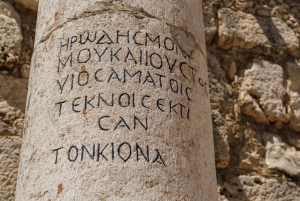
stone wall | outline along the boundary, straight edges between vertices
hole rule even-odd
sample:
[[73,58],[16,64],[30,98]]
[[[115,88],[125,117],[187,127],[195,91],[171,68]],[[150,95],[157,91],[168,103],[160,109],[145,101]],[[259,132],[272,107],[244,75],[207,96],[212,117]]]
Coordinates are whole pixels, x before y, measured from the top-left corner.
[[[300,4],[293,0],[235,0],[231,1],[223,0],[204,0],[203,3],[210,85],[212,116],[214,131],[216,162],[218,183],[219,199],[224,201],[253,200],[272,201],[270,200],[290,201],[299,199],[300,195],[300,62],[299,50],[300,30]],[[18,159],[22,136],[22,128],[25,108],[30,61],[34,42],[37,0],[6,0],[0,2],[0,200],[13,200],[18,168]]]
[[12,1],[0,1],[0,200],[10,201],[14,200],[15,189],[18,169],[19,153],[21,145],[23,124],[28,82],[30,61],[32,52],[35,32],[36,11],[27,9],[23,6]]
[[300,28],[299,24],[300,18],[300,4],[295,1],[269,0],[241,1],[214,0],[203,2],[205,17],[207,50],[210,75],[211,105],[212,105],[216,156],[216,161],[220,200],[299,200],[300,190],[298,181],[300,173],[299,142],[300,132],[300,95],[300,64],[299,50]]

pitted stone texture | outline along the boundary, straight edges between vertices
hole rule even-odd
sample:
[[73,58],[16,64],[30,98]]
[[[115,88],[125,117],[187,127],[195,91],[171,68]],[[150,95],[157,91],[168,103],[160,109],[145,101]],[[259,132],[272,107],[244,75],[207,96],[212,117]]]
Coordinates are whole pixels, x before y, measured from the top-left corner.
[[206,44],[210,44],[213,40],[217,32],[217,28],[215,20],[215,16],[213,12],[209,10],[205,10],[204,8],[203,13],[204,20],[205,32],[205,38]]
[[[64,1],[51,0],[40,1],[37,28],[37,35],[32,63],[24,133],[16,200],[40,199],[85,200],[217,200],[212,126],[208,90],[208,76],[205,57],[205,43],[201,13],[201,3],[197,0],[192,0],[187,3],[179,0],[168,0],[163,2],[134,0],[124,2],[116,1],[107,2],[91,0],[87,1],[71,0]],[[84,150],[83,145],[92,153],[98,153],[103,149],[109,144],[103,153],[107,160],[99,153],[93,158],[85,153],[77,157],[74,146],[78,146],[80,153]],[[142,147],[145,155],[149,147],[150,158],[142,157],[138,146]],[[142,75],[126,76],[125,69],[131,74],[140,71]],[[179,81],[185,89],[181,92],[176,90],[176,81],[181,91]],[[97,39],[83,42],[88,35]],[[62,147],[57,158],[54,149]],[[185,55],[192,51],[191,58]],[[93,152],[93,147],[102,146]],[[159,151],[163,158],[156,157]],[[115,106],[109,106],[113,99]],[[174,40],[176,49],[171,47]],[[126,93],[130,99],[126,103]],[[141,119],[140,124],[134,117]],[[197,68],[193,72],[190,66]],[[99,95],[103,97],[105,101],[100,100]],[[191,108],[190,114],[186,108]]]
[[[154,0],[150,0],[146,1],[142,0],[129,0],[125,2],[96,0],[67,0],[63,1],[59,0],[44,0],[46,3],[39,7],[40,11],[38,15],[41,21],[37,22],[37,29],[41,31],[36,33],[35,46],[49,37],[53,31],[60,27],[64,24],[69,21],[75,20],[81,17],[92,15],[99,13],[114,12],[122,12],[127,13],[138,18],[150,18],[162,20],[170,26],[175,28],[175,30],[184,30],[185,34],[181,35],[173,34],[174,40],[180,48],[187,43],[195,44],[199,48],[205,43],[203,17],[201,13],[199,16],[199,10],[202,10],[201,2],[195,2],[194,0],[190,0],[188,3],[180,0],[166,0],[162,3]],[[188,26],[188,23],[193,23],[193,26]],[[169,13],[178,13],[178,15],[174,15]],[[201,51],[205,54],[205,48]],[[185,37],[186,34],[191,37]]]
[[[219,10],[218,14],[219,24],[219,38],[218,45],[224,49],[229,49],[233,47],[237,47],[245,49],[249,49],[254,47],[258,45],[262,45],[268,43],[268,40],[263,31],[257,22],[256,18],[253,15],[240,12],[236,12],[228,8],[224,8]],[[260,37],[254,37],[258,35]]]
[[215,151],[216,167],[219,168],[226,168],[228,165],[230,158],[230,148],[228,142],[228,138],[230,135],[230,129],[226,121],[225,120],[218,111],[212,111],[213,133],[214,131],[214,143]]
[[222,187],[218,186],[218,201],[229,201],[226,197],[225,195],[221,195],[221,191],[220,193],[221,188]]
[[280,201],[295,201],[299,199],[300,195],[300,188],[295,184],[291,182],[283,182],[281,183],[275,179],[269,179],[259,176],[249,176],[241,175],[243,176],[236,177],[225,183],[220,189],[220,193],[224,196],[219,198],[219,201],[227,200],[230,201],[275,201],[273,200]]
[[298,56],[299,52],[299,41],[295,34],[293,30],[286,25],[283,21],[277,18],[268,18],[254,17],[253,15],[244,13],[239,11],[237,12],[227,8],[219,9],[218,15],[219,21],[219,37],[218,46],[226,50],[232,48],[238,50],[249,50],[256,47],[262,48],[267,51],[264,53],[272,54],[270,53],[276,49],[276,51],[282,50],[286,50],[294,56]]
[[22,110],[24,113],[25,109],[26,102],[28,83],[28,79],[18,78],[6,75],[1,75],[0,73],[0,100],[3,99],[7,101],[10,106],[15,107]]
[[234,150],[238,150],[239,162],[238,168],[241,170],[253,171],[258,170],[260,169],[262,165],[265,165],[265,158],[266,150],[264,144],[256,137],[261,135],[261,133],[260,133],[249,126],[245,129],[241,131],[240,130],[239,136],[243,136],[245,140],[244,143],[243,147],[240,149],[236,149]]
[[[19,163],[19,155],[21,144],[21,138],[23,130],[23,121],[24,115],[22,111],[9,105],[4,99],[3,101],[3,95],[7,95],[5,90],[1,87],[5,87],[5,81],[0,79],[1,81],[0,94],[0,200],[11,201],[15,200],[15,188],[17,179],[17,175]],[[20,97],[21,101],[25,101],[26,93],[24,97]],[[17,90],[15,87],[14,92],[14,94]],[[9,92],[12,93],[12,91]]]
[[15,108],[11,106],[4,100],[1,100],[0,98],[0,136],[11,136],[15,135],[22,136],[23,129],[23,125],[24,113],[19,109]]
[[[16,185],[19,162],[19,155],[21,144],[21,138],[17,137],[7,137],[1,136],[1,132],[0,135],[0,200],[10,201],[14,201],[15,199],[15,189]],[[1,126],[1,119],[0,121],[0,128]]]
[[284,100],[287,93],[283,86],[283,75],[284,75],[282,67],[276,64],[264,60],[260,60],[251,64],[251,68],[245,71],[245,72],[239,96],[239,100],[242,110],[244,114],[252,117],[256,122],[269,125],[269,123],[276,124],[277,128],[281,128],[283,123],[289,122],[289,115],[287,112],[286,106],[284,104]]
[[300,78],[300,65],[294,62],[295,63],[288,62],[287,65],[287,72],[288,76],[287,85],[287,91],[289,95],[290,101],[289,106],[290,104],[291,114],[291,119],[289,125],[290,128],[295,131],[300,132]]
[[266,164],[267,164],[269,168],[276,169],[284,172],[290,175],[295,176],[300,176],[300,151],[297,151],[294,146],[293,148],[284,142],[282,140],[279,136],[271,133],[264,133],[263,136],[264,141],[266,145],[267,152],[266,153]]
[[233,61],[232,61],[229,66],[227,70],[227,75],[230,80],[233,80],[235,75],[237,71],[236,63]]
[[207,60],[209,75],[209,84],[211,108],[219,110],[221,113],[226,112],[228,112],[232,106],[233,102],[231,98],[231,94],[232,90],[231,86],[226,82],[226,72],[222,69],[217,57],[213,54],[211,52],[207,51]]
[[291,145],[297,148],[298,149],[300,149],[300,137],[299,133],[293,132],[289,131],[291,132],[287,132],[287,139],[290,144]]
[[21,3],[24,7],[29,8],[33,10],[38,10],[38,6],[39,0],[14,0],[17,2]]
[[0,4],[0,14],[6,16],[11,19],[15,20],[18,26],[21,27],[21,22],[20,15],[16,12],[11,4],[7,3],[8,2],[1,1]]
[[22,19],[22,25],[23,35],[22,48],[20,60],[18,67],[18,75],[17,75],[12,74],[17,77],[27,78],[29,77],[30,65],[33,50],[35,33],[37,12],[33,10],[28,9],[24,9],[26,8],[20,6],[22,10],[20,13],[20,15]]
[[1,118],[0,121],[0,135],[14,135],[14,133],[13,129],[8,126],[10,125],[7,125],[4,121],[3,122]]
[[21,52],[22,32],[21,33],[20,16],[15,11],[11,5],[5,2],[0,2],[0,69],[3,68],[7,68],[11,69],[19,60]]

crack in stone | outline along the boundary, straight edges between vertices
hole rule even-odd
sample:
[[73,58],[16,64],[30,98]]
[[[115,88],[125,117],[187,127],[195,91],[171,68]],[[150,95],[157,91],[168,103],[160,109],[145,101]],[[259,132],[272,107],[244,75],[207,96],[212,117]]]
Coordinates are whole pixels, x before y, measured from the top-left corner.
[[70,22],[78,20],[78,19],[97,15],[102,14],[107,12],[109,13],[122,12],[133,15],[135,17],[139,19],[148,18],[152,18],[156,19],[161,20],[160,18],[154,16],[149,13],[146,12],[143,8],[133,7],[123,4],[117,3],[112,3],[113,1],[110,2],[99,2],[95,4],[95,5],[88,8],[82,12],[78,14],[59,25],[55,27],[54,26],[56,25],[54,23],[53,26],[55,28],[50,29],[50,31],[43,36],[36,46],[37,46],[42,43],[49,39],[53,32],[61,28],[66,24]]
[[170,28],[173,40],[176,45],[181,48],[182,51],[190,57],[192,56],[194,50],[197,49],[201,52],[202,56],[207,60],[206,56],[203,50],[200,45],[196,42],[195,36],[191,32],[187,32],[184,28],[167,23],[167,24]]
[[254,102],[255,101],[256,102],[258,107],[260,108],[263,113],[265,118],[268,122],[269,125],[270,121],[270,119],[269,121],[268,116],[265,111],[265,110],[261,104],[259,99],[261,98],[259,97],[258,97],[254,94],[249,91],[248,92],[249,96],[250,95]]
[[[151,14],[147,12],[141,7],[134,7],[124,4],[123,1],[116,1],[112,0],[107,2],[98,2],[94,5],[86,9],[82,12],[78,14],[59,25],[55,26],[56,25],[54,22],[52,29],[50,26],[50,31],[43,36],[34,49],[40,44],[44,42],[49,39],[53,32],[61,28],[66,24],[70,22],[78,20],[78,19],[87,17],[94,16],[105,13],[112,13],[121,12],[129,14],[139,19],[149,18],[156,19],[160,21],[164,20]],[[204,52],[200,45],[196,41],[194,35],[190,32],[185,31],[182,27],[176,26],[172,24],[166,23],[169,26],[174,43],[186,54],[190,57],[195,49],[199,49],[203,57],[207,60]]]

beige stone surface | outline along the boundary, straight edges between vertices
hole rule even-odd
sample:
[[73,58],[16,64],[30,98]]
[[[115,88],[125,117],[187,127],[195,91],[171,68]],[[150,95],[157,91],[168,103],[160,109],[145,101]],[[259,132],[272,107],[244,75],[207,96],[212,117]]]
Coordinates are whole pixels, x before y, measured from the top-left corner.
[[296,63],[288,62],[287,65],[287,69],[288,79],[287,84],[288,82],[287,91],[288,93],[290,98],[291,118],[289,125],[292,130],[300,132],[300,79],[299,81],[300,73],[300,65]]
[[228,141],[228,137],[230,136],[230,129],[226,121],[225,120],[218,111],[212,111],[213,130],[214,134],[214,142],[215,152],[216,168],[226,168],[228,165],[230,158],[230,149]]
[[243,49],[250,49],[256,47],[262,47],[266,49],[269,49],[275,46],[276,48],[289,51],[292,55],[299,56],[299,41],[292,29],[286,25],[283,21],[277,18],[268,18],[256,17],[250,14],[244,13],[239,11],[237,12],[227,8],[219,9],[218,15],[219,19],[219,39],[218,44],[221,48],[228,49],[232,48]]
[[225,195],[222,195],[220,191],[222,189],[219,185],[218,188],[218,201],[228,201],[228,200]]
[[31,68],[22,152],[17,188],[16,200],[173,200],[217,200],[217,190],[214,165],[213,136],[209,103],[208,75],[205,58],[205,42],[200,2],[195,0],[184,1],[169,1],[161,3],[154,1],[129,1],[125,3],[96,1],[51,1],[45,0],[40,2],[35,48]]
[[[20,60],[19,65],[15,66],[14,72],[12,75],[16,77],[27,78],[27,80],[29,76],[31,59],[34,45],[35,30],[36,26],[36,22],[37,12],[23,7],[22,7],[18,9],[21,9],[20,15],[22,19],[22,25],[23,35],[22,48]],[[22,5],[18,4],[16,5],[20,6]]]
[[[215,138],[215,145],[220,141],[222,146],[216,145],[216,162],[223,156],[227,156],[229,150],[230,160],[225,168],[217,168],[217,175],[219,190],[219,199],[223,201],[240,200],[270,201],[279,200],[297,200],[299,196],[299,176],[295,175],[291,176],[287,172],[291,163],[285,162],[285,170],[277,168],[270,168],[266,163],[266,145],[262,137],[264,131],[280,137],[283,144],[278,145],[278,150],[269,153],[278,153],[280,161],[290,160],[290,156],[286,154],[286,147],[290,152],[293,147],[298,151],[300,147],[300,136],[297,130],[298,120],[297,114],[298,86],[298,68],[299,54],[293,54],[293,45],[288,47],[288,43],[297,46],[296,38],[300,39],[300,2],[293,0],[276,1],[278,0],[262,1],[258,0],[244,1],[218,0],[203,0],[204,28],[208,50],[207,54],[208,60],[211,107],[217,114],[214,118],[215,124],[221,122],[221,124],[216,125],[214,135],[221,131],[223,135]],[[21,136],[22,132],[20,125],[24,118],[18,116],[19,108],[8,105],[19,101],[25,107],[25,95],[16,96],[16,94],[22,93],[23,85],[15,85],[14,90],[8,89],[11,83],[19,82],[19,77],[28,78],[28,68],[30,63],[34,40],[35,32],[36,11],[10,0],[1,0],[10,4],[1,4],[1,13],[11,19],[16,19],[17,24],[21,26],[23,38],[21,45],[21,58],[9,68],[0,68],[0,74],[6,75],[5,86],[0,87],[0,96],[4,94],[5,101],[1,101],[0,131],[5,139],[9,137]],[[283,70],[283,85],[280,79],[274,79],[275,84],[282,85],[287,92],[283,102],[287,112],[290,116],[290,121],[281,125],[271,122],[267,124],[258,124],[257,118],[261,115],[256,115],[254,118],[243,113],[239,103],[239,95],[242,88],[245,72],[252,67],[247,64],[260,59],[279,65]],[[10,160],[10,155],[6,154],[4,158],[12,162],[7,165],[1,165],[0,170],[10,177],[5,177],[5,184],[9,184],[10,188],[4,187],[6,193],[0,193],[0,200],[13,200],[15,188],[16,171],[10,176],[11,167],[17,167],[18,160]],[[53,8],[57,14],[49,17],[49,25],[52,20],[56,22],[56,28],[60,26],[61,21],[69,12],[67,19],[72,20],[76,14],[66,11],[61,12],[55,8],[67,4],[76,6],[77,11],[87,11],[84,15],[91,15],[83,6],[90,6],[83,0],[79,3],[70,3],[55,1],[49,10]],[[219,34],[223,35],[223,20],[228,24],[233,23],[234,28],[230,28],[232,34],[228,36],[226,43],[219,46]],[[231,9],[229,14],[221,18],[218,17],[218,11],[223,13],[223,9]],[[186,5],[177,4],[181,12],[176,18],[181,18],[186,14],[180,8]],[[65,186],[56,183],[56,194],[60,188],[64,193]],[[3,147],[11,147],[12,140],[5,140]],[[158,2],[159,6],[158,11],[163,14],[162,3]],[[188,18],[197,18],[195,14],[188,13]],[[237,15],[232,22],[230,13]],[[135,14],[139,17],[141,9],[137,9]],[[264,180],[269,184],[257,184]],[[153,182],[148,182],[148,186],[154,186]],[[8,26],[6,20],[2,27]],[[275,17],[277,25],[272,22]],[[258,32],[260,27],[264,32]],[[247,46],[242,46],[244,40]],[[147,2],[142,2],[138,4],[147,4]],[[249,179],[240,179],[245,176]],[[291,161],[296,160],[291,156]],[[22,21],[18,21],[20,15]],[[260,39],[268,39],[261,42]],[[262,116],[266,116],[262,110]],[[139,34],[136,39],[140,39]],[[93,147],[88,147],[90,151]],[[242,181],[241,186],[238,181]],[[167,18],[171,15],[166,14]]]
[[287,138],[289,143],[293,146],[299,149],[300,149],[300,135],[298,133],[294,132],[287,132]]
[[236,12],[228,8],[224,8],[219,10],[218,14],[219,22],[219,38],[218,45],[223,48],[228,49],[232,48],[237,46],[242,48],[249,49],[254,47],[258,45],[263,45],[268,43],[268,39],[259,25],[256,19],[253,15],[240,12]]
[[8,75],[1,75],[0,73],[0,100],[3,99],[7,101],[10,106],[15,107],[21,109],[24,113],[25,109],[27,92],[28,84],[28,79],[18,78],[13,77]]
[[218,59],[215,55],[208,51],[207,52],[207,61],[209,73],[209,80],[210,100],[212,109],[217,109],[221,111],[222,112],[230,110],[230,109],[232,102],[231,95],[232,89],[230,85],[226,82],[226,72],[222,68]]
[[208,10],[204,9],[203,12],[204,19],[205,33],[205,40],[207,44],[210,44],[214,38],[217,33],[217,28],[214,13]]
[[225,195],[229,198],[223,198],[226,196],[220,196],[219,201],[250,201],[294,201],[299,199],[300,193],[300,187],[291,182],[280,182],[275,179],[268,179],[261,176],[251,176],[241,175],[241,176],[233,178],[223,186],[220,190],[221,194]]
[[255,130],[251,127],[248,127],[240,131],[236,135],[244,137],[244,145],[240,148],[235,149],[237,155],[239,160],[238,169],[241,171],[258,171],[263,167],[261,166],[265,166],[265,158],[266,150],[265,145],[261,140],[260,138],[261,134],[260,132]]
[[3,68],[12,68],[19,60],[21,52],[22,32],[20,22],[20,17],[19,15],[10,4],[2,1],[0,3],[0,69]]
[[293,147],[290,146],[284,142],[282,140],[278,135],[269,133],[264,133],[263,138],[266,144],[266,150],[267,148],[266,157],[266,163],[269,167],[270,168],[277,169],[285,172],[290,175],[295,176],[299,176],[300,174],[300,152]]
[[287,92],[283,86],[283,71],[282,67],[276,64],[264,60],[260,60],[252,63],[251,68],[246,70],[244,76],[242,84],[240,91],[239,99],[242,110],[243,113],[254,118],[258,123],[267,124],[272,123],[276,124],[280,129],[283,123],[287,123],[290,117],[284,104],[284,99]]
[[39,0],[14,0],[19,3],[20,3],[26,7],[27,8],[29,8],[33,10],[38,10],[38,6]]
[[15,188],[17,179],[17,175],[19,163],[19,155],[21,144],[21,139],[23,128],[23,119],[24,115],[21,111],[16,108],[12,107],[5,101],[0,99],[0,200],[13,201],[15,197]]
[[[92,13],[113,12],[118,9],[122,12],[132,14],[138,18],[143,18],[143,16],[159,19],[173,26],[174,30],[173,36],[180,44],[181,38],[176,32],[180,32],[183,28],[189,36],[190,35],[189,39],[184,41],[179,45],[187,52],[191,51],[193,46],[185,47],[185,44],[190,44],[189,41],[193,43],[193,39],[198,46],[204,44],[205,40],[203,27],[204,26],[202,13],[199,12],[201,4],[201,2],[192,0],[186,1],[181,1],[167,0],[162,3],[157,1],[129,0],[123,3],[117,2],[109,2],[102,0],[69,1],[51,0],[47,0],[47,3],[40,6],[39,18],[41,19],[37,24],[37,29],[40,31],[36,34],[35,45],[47,39],[53,31],[57,29],[67,22],[71,21],[84,16],[95,15]],[[189,26],[189,22],[193,24],[193,26]],[[174,15],[174,12],[179,14]],[[66,9],[67,7],[73,9]]]
[[237,71],[236,63],[233,61],[232,61],[229,66],[228,70],[227,71],[227,75],[230,80],[233,80],[235,75]]
[[15,200],[15,187],[17,179],[18,165],[19,159],[19,155],[21,144],[21,138],[19,137],[6,136],[2,136],[3,134],[5,135],[5,133],[1,132],[1,119],[0,122],[0,200],[11,201]]
[[11,136],[16,135],[21,137],[23,132],[23,122],[24,114],[20,109],[10,106],[5,100],[1,100],[0,98],[0,135],[3,136]]
[[15,20],[18,26],[21,27],[21,21],[19,13],[17,12],[16,11],[13,6],[9,3],[2,1],[0,3],[0,11],[1,15],[7,16],[7,17],[12,19]]

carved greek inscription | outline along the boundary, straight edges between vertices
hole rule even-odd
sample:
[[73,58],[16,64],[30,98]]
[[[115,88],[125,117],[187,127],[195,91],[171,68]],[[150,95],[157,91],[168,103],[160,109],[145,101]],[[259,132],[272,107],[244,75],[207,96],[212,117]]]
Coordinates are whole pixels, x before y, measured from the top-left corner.
[[97,143],[90,145],[81,145],[79,146],[73,145],[69,147],[62,147],[52,150],[55,156],[54,159],[54,163],[57,164],[61,162],[72,162],[70,163],[82,161],[105,162],[112,162],[118,160],[125,163],[132,160],[137,162],[142,161],[146,162],[150,164],[158,164],[166,166],[165,162],[159,150],[157,149],[150,149],[148,145],[142,146],[137,143],[133,144],[127,142],[123,142],[119,144],[115,143]]
[[[104,135],[115,131],[126,132],[138,131],[147,134],[152,125],[151,119],[148,115],[151,110],[157,114],[164,115],[169,118],[180,118],[184,121],[190,121],[194,114],[191,107],[197,101],[198,93],[203,94],[204,98],[208,98],[208,84],[201,76],[199,70],[202,66],[193,66],[191,61],[197,58],[192,58],[177,46],[171,38],[146,32],[127,30],[118,30],[111,32],[104,30],[97,30],[77,34],[60,40],[58,47],[59,56],[54,67],[58,77],[52,84],[60,98],[52,104],[59,119],[71,114],[86,115],[91,111],[99,114],[98,118],[94,121],[100,133]],[[54,163],[57,164],[62,161],[73,163],[81,161],[107,162],[117,160],[125,162],[132,161],[142,161],[151,164],[167,165],[163,153],[159,151],[160,147],[154,147],[150,145],[141,146],[137,143],[122,142],[122,143],[116,142],[112,143],[97,143],[90,145],[73,145],[53,149]],[[107,92],[103,93],[101,89],[113,85],[137,86],[141,89],[148,89],[133,92],[128,90]],[[103,112],[110,108],[114,108],[122,110],[134,110],[142,112],[128,116],[121,114],[111,114]],[[86,90],[92,87],[96,89],[91,93]],[[151,91],[160,92],[154,95]]]

